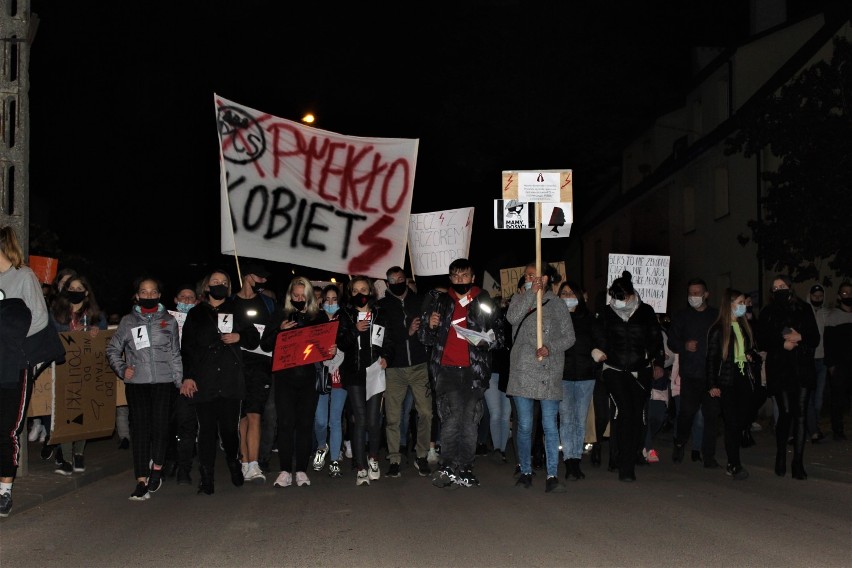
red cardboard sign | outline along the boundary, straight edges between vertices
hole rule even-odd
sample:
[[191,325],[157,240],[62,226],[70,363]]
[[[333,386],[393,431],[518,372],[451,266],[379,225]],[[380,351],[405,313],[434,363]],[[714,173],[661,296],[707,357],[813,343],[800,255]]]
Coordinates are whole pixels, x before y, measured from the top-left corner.
[[321,361],[331,358],[329,351],[330,347],[335,344],[338,325],[338,321],[333,321],[326,323],[303,327],[298,327],[280,332],[277,336],[272,359],[272,371],[277,371],[302,365]]

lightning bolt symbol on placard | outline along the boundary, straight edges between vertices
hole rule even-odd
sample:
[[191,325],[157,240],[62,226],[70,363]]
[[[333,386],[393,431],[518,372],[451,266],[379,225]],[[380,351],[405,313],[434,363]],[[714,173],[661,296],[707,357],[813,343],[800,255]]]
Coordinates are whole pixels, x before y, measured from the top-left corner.
[[309,344],[305,349],[303,353],[304,353],[304,357],[303,360],[306,360],[313,348],[313,344]]
[[142,338],[142,330],[140,327],[137,332],[137,338],[140,339]]
[[442,212],[439,216],[440,221],[441,219],[441,221],[443,225],[444,217],[443,213]]
[[508,191],[509,187],[512,183],[514,178],[513,179],[513,174],[510,174],[507,182],[505,186],[503,191]]

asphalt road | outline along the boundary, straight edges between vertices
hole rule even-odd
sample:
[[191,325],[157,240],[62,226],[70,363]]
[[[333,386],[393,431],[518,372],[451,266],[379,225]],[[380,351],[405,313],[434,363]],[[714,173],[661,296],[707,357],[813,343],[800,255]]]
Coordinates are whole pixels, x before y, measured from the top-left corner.
[[669,446],[660,447],[661,463],[637,469],[637,483],[621,483],[616,474],[584,463],[585,481],[568,482],[566,494],[545,494],[543,472],[537,473],[531,490],[514,486],[513,466],[480,459],[475,469],[482,482],[481,488],[436,489],[409,464],[398,479],[383,478],[368,487],[356,487],[348,462],[341,480],[310,471],[311,487],[272,488],[272,477],[264,484],[233,488],[219,456],[215,496],[196,495],[195,487],[175,485],[171,479],[147,502],[128,501],[134,482],[131,470],[107,477],[61,497],[13,515],[0,524],[0,567],[84,567],[171,566],[238,567],[289,566],[377,567],[390,566],[651,566],[787,566],[852,567],[852,475],[846,458],[832,461],[825,456],[848,455],[850,442],[830,442],[808,448],[810,478],[803,482],[774,476],[768,434],[762,435],[756,447],[744,450],[744,461],[752,476],[746,481],[733,481],[720,470],[707,470],[695,463],[671,464]]

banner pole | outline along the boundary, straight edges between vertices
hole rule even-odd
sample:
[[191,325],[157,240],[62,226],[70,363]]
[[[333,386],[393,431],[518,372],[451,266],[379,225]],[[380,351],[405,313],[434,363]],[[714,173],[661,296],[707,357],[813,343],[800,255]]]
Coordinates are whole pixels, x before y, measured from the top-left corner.
[[220,181],[221,191],[223,191],[225,196],[225,204],[227,208],[228,218],[228,223],[232,240],[233,251],[237,272],[238,280],[241,289],[242,285],[242,278],[241,271],[235,238],[235,232],[232,219],[229,196],[227,189],[227,183],[224,160],[222,149],[222,142],[220,136],[219,141],[220,171]]
[[[537,275],[541,276],[542,272],[541,245],[541,203],[535,201],[535,233],[536,255],[536,271]],[[542,309],[543,287],[537,292],[536,307],[536,317],[537,347],[541,348],[543,344],[542,315]],[[539,360],[543,359],[539,356]]]

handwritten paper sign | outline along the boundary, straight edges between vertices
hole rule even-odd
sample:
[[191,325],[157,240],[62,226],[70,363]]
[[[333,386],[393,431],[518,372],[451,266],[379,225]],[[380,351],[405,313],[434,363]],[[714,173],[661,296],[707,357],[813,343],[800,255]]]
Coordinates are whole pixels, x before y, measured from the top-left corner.
[[620,277],[625,270],[631,273],[633,286],[642,301],[653,307],[656,313],[665,313],[667,308],[667,301],[668,285],[670,277],[670,256],[614,254],[609,254],[607,289],[612,284],[613,280]]
[[468,257],[470,247],[474,208],[465,208],[410,215],[409,228],[409,243],[413,274],[420,276],[444,275],[448,273],[449,266],[455,259]]
[[342,274],[363,274],[376,278],[384,278],[387,267],[404,264],[408,224],[413,192],[418,144],[416,139],[370,138],[343,135],[307,126],[246,107],[214,94],[221,161],[221,253],[232,254],[236,249],[243,256],[290,263]]
[[327,323],[303,327],[299,327],[280,332],[277,336],[272,358],[272,371],[276,371],[325,360],[331,358],[329,351],[330,347],[335,344],[339,321],[332,321]]

